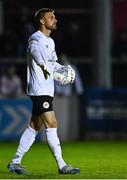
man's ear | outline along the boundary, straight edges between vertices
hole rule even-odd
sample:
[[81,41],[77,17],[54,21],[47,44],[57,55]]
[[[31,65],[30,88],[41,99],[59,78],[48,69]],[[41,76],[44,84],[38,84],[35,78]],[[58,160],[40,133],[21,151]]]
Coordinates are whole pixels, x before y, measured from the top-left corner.
[[42,24],[44,24],[44,20],[41,19],[40,22]]

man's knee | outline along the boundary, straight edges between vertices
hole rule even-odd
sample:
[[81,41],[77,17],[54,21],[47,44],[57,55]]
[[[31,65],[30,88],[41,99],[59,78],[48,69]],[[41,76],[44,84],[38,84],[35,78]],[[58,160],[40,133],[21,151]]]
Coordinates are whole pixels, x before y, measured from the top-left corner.
[[57,126],[57,125],[56,121],[51,121],[51,123],[50,121],[48,125],[49,127],[47,128],[56,128]]

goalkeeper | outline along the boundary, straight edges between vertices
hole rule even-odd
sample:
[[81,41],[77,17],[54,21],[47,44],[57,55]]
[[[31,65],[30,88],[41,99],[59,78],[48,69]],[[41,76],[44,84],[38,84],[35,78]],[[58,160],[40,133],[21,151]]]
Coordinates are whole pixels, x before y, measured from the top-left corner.
[[[31,99],[33,104],[31,120],[28,126],[25,130],[20,139],[19,145],[16,152],[14,156],[10,162],[7,167],[10,172],[14,172],[18,174],[24,174],[28,172],[21,166],[21,162],[22,158],[26,152],[30,149],[35,140],[36,136],[43,125],[44,125],[48,144],[54,156],[58,166],[58,172],[62,174],[75,174],[80,172],[80,170],[69,165],[65,162],[62,156],[61,148],[59,139],[57,135],[57,121],[54,114],[52,101],[54,96],[54,79],[53,75],[54,69],[60,69],[61,65],[55,61],[57,61],[57,57],[55,49],[55,45],[53,40],[50,36],[50,33],[58,27],[56,25],[57,21],[53,10],[48,8],[44,8],[37,11],[35,15],[36,23],[37,27],[37,31],[31,35],[28,41],[27,58],[27,94]],[[71,75],[71,83],[73,83],[75,76],[74,70],[70,67],[72,72]]]

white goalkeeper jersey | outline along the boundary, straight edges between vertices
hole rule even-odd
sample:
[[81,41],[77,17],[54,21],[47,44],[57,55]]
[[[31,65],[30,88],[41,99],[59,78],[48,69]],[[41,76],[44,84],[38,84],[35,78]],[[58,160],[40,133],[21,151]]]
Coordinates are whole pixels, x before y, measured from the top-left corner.
[[[48,95],[53,97],[54,95],[54,85],[53,72],[56,65],[56,64],[59,65],[56,62],[58,58],[57,57],[55,49],[55,45],[53,39],[50,37],[45,36],[41,31],[38,31],[31,35],[31,36],[28,41],[27,58],[27,94],[33,96]],[[45,80],[43,72],[39,65],[37,64],[44,64],[47,68],[50,73],[50,77],[49,75],[47,80],[46,78]]]

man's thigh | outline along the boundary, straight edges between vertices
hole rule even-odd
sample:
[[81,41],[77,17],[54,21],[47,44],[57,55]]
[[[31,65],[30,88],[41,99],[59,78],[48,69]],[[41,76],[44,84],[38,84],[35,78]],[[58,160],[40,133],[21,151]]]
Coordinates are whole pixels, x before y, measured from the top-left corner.
[[44,113],[48,112],[53,111],[53,105],[52,100],[53,102],[53,97],[49,96],[30,96],[31,99],[33,104],[32,111],[32,115],[40,116],[41,115]]

